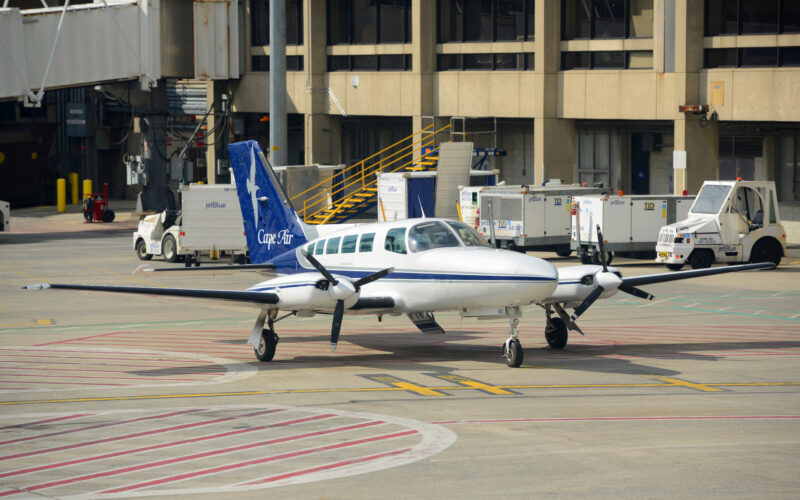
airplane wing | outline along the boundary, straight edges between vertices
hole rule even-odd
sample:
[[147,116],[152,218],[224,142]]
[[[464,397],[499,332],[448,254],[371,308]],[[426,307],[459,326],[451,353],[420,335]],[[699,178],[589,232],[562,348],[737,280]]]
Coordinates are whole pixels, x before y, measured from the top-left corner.
[[685,279],[711,275],[749,270],[764,269],[770,269],[777,266],[771,262],[756,263],[728,266],[712,268],[672,272],[623,278],[622,283],[626,285],[633,286],[644,285]]
[[22,288],[30,290],[55,289],[65,289],[91,291],[126,293],[210,299],[244,302],[259,304],[276,304],[279,300],[278,294],[266,292],[231,290],[187,289],[151,287],[139,287],[96,285],[68,284],[55,284],[43,283],[34,285],[29,285]]

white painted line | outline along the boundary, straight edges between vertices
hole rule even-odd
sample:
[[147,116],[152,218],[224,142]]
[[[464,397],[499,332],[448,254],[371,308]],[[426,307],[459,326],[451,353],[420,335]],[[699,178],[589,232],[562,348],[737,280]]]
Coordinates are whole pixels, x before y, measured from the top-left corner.
[[757,315],[764,313],[767,310],[763,309],[759,309],[761,310],[756,311],[750,314]]
[[791,316],[789,316],[790,319],[794,319],[800,317],[800,314],[795,314]]

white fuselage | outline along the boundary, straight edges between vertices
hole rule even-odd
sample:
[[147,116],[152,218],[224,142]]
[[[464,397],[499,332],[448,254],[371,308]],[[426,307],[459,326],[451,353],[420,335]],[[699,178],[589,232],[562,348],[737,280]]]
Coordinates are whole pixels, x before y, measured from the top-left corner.
[[[410,237],[406,239],[406,254],[387,249],[387,232],[394,228],[409,227],[438,219],[423,219],[351,226],[312,241],[290,252],[303,271],[263,282],[250,289],[276,293],[280,298],[277,307],[284,310],[314,310],[318,312],[330,311],[335,303],[333,292],[317,285],[324,279],[305,258],[302,252],[314,250],[320,240],[326,241],[325,251],[313,255],[337,279],[343,278],[351,282],[370,274],[390,267],[395,269],[389,275],[363,286],[359,292],[344,300],[347,310],[360,299],[392,298],[394,305],[388,313],[407,313],[525,305],[545,299],[556,289],[559,274],[554,266],[541,259],[523,254],[481,246],[468,246],[459,238],[459,245],[414,251]],[[358,243],[366,235],[373,235],[373,243],[369,251],[364,251],[358,245],[354,251],[342,252],[344,238],[358,236]],[[327,242],[334,238],[342,238],[329,253]]]

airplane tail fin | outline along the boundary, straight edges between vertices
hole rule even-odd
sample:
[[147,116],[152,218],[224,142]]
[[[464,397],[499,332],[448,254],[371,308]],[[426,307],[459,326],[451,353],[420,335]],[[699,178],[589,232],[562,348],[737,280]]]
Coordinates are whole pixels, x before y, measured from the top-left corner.
[[262,264],[286,252],[304,244],[308,241],[303,223],[292,206],[258,143],[254,140],[228,144],[229,155],[240,203],[251,264]]

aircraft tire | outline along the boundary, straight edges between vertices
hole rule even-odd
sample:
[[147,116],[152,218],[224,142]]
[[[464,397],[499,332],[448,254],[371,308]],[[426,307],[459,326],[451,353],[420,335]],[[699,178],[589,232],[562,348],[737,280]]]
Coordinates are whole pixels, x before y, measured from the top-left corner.
[[694,269],[703,269],[711,267],[711,266],[714,261],[713,255],[710,250],[702,249],[695,249],[690,255],[688,261],[690,265]]
[[545,331],[545,338],[551,348],[556,349],[561,349],[566,346],[568,339],[568,331],[565,322],[560,318],[553,317],[549,319]]
[[144,240],[137,240],[136,248],[136,252],[137,256],[140,260],[148,260],[152,259],[152,254],[147,253],[147,248]]
[[162,253],[165,261],[172,263],[176,262],[178,258],[177,251],[177,246],[176,242],[174,238],[170,233],[164,239],[162,245]]
[[264,328],[258,344],[254,349],[255,355],[259,361],[266,362],[271,361],[274,357],[276,351],[277,341],[277,337],[274,332]]
[[505,344],[503,348],[504,353],[503,354],[506,360],[506,364],[510,367],[515,368],[519,367],[522,363],[524,355],[523,350],[519,341],[515,339],[508,343],[508,349]]

